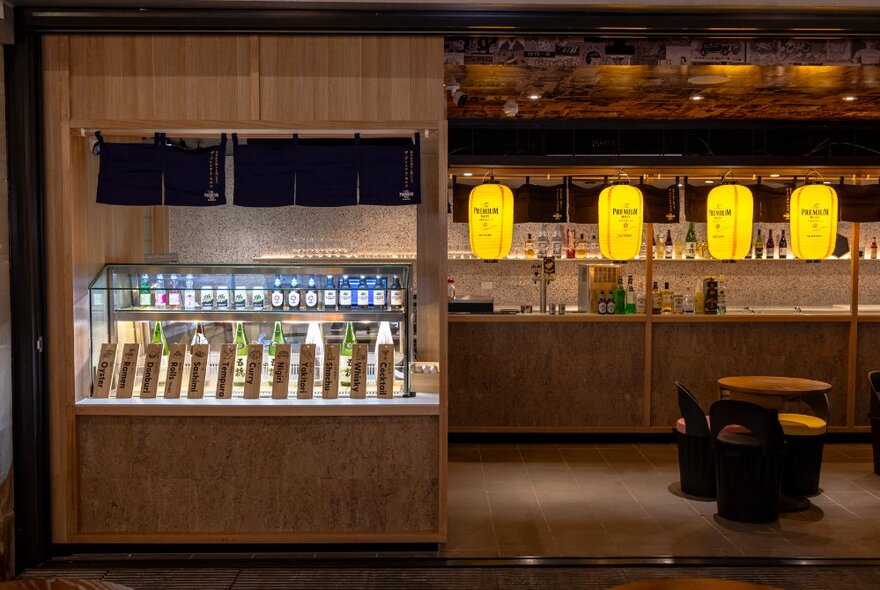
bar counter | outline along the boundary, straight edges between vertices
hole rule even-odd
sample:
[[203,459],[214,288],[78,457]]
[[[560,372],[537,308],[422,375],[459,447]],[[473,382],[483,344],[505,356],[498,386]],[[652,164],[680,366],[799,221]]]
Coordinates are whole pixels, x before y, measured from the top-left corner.
[[694,391],[705,409],[718,397],[717,378],[745,374],[788,375],[830,382],[830,424],[834,430],[863,430],[867,422],[867,373],[877,367],[876,351],[880,345],[880,315],[858,315],[830,308],[804,313],[752,313],[741,311],[727,315],[652,315],[608,316],[569,312],[563,315],[533,314],[449,314],[449,419],[451,432],[668,432],[679,416],[674,383],[679,380]]

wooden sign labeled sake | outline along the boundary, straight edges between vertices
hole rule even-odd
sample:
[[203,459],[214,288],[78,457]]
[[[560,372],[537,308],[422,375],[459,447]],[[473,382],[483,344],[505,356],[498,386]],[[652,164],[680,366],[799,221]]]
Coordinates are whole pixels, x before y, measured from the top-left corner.
[[124,344],[117,385],[116,397],[119,399],[131,398],[132,396],[136,374],[137,362],[140,346],[138,343]]
[[179,399],[183,380],[186,350],[186,344],[181,343],[170,345],[169,352],[164,394],[164,398],[169,399]]
[[230,399],[232,396],[234,381],[234,368],[236,348],[236,344],[231,343],[221,345],[217,377],[215,397],[218,399]]
[[245,363],[245,372],[244,399],[258,399],[260,395],[261,380],[262,374],[263,345],[258,343],[253,344],[249,344],[247,348],[247,355]]
[[143,373],[140,397],[143,399],[150,399],[156,397],[161,368],[163,345],[162,343],[151,343],[146,345],[143,369]]
[[291,344],[276,344],[272,377],[272,389],[271,394],[273,399],[287,399],[288,395],[290,374],[291,348]]
[[376,383],[377,397],[387,399],[393,398],[394,374],[394,344],[380,344],[378,348],[376,362]]
[[326,344],[324,351],[324,358],[322,384],[322,397],[325,399],[336,399],[338,396],[339,382],[339,370],[340,348],[340,344]]
[[204,397],[204,389],[209,360],[209,346],[206,344],[196,344],[191,347],[191,359],[190,372],[188,384],[187,397],[193,399],[200,399]]
[[351,379],[351,390],[350,397],[354,399],[362,399],[366,398],[367,370],[368,344],[354,344],[352,352]]
[[118,347],[116,343],[106,343],[102,345],[96,369],[93,393],[93,397],[100,398],[108,398],[111,390],[112,383],[112,379],[115,368],[116,355]]
[[297,399],[310,399],[313,397],[315,366],[315,352],[316,346],[313,344],[303,344],[300,349],[299,356],[299,363],[297,383]]

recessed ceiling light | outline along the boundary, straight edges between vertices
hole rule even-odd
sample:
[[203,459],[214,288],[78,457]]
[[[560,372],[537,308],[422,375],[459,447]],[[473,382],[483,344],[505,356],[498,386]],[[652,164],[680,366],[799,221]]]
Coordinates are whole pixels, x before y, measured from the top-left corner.
[[690,100],[695,101],[701,101],[705,98],[703,95],[699,94],[695,94],[690,96]]
[[856,96],[852,95],[847,95],[843,97],[842,100],[846,102],[852,102],[856,100],[857,98]]
[[468,177],[472,177],[473,175],[473,173],[471,172],[465,172],[464,171],[463,176]]
[[719,75],[697,75],[688,78],[688,82],[695,85],[714,85],[726,83],[732,80],[731,78],[725,75]]
[[823,181],[823,184],[828,185],[832,184],[832,182],[830,181]]
[[542,95],[533,93],[533,94],[528,95],[528,98],[531,100],[538,100],[542,97],[540,96]]
[[771,178],[776,178],[780,177],[780,174],[776,173],[769,174]]
[[713,184],[714,182],[714,180],[708,179],[704,181],[707,184]]

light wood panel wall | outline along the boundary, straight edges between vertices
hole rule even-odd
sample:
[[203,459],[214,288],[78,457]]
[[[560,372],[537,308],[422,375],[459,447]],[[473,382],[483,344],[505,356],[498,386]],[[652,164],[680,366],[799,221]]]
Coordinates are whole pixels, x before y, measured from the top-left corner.
[[[442,37],[166,35],[62,35],[44,37],[44,103],[46,158],[46,235],[48,286],[48,347],[53,497],[53,540],[60,543],[77,538],[79,512],[75,399],[88,395],[90,379],[87,285],[104,263],[141,260],[143,253],[143,208],[105,207],[94,202],[98,160],[89,155],[79,127],[111,129],[240,128],[329,129],[385,128],[416,129],[423,131],[422,184],[426,201],[418,211],[419,341],[423,359],[445,362],[446,355],[445,262],[446,256],[445,155]],[[439,426],[440,534],[445,534],[446,419],[444,394]],[[153,235],[158,250],[167,239],[167,217],[156,207]]]

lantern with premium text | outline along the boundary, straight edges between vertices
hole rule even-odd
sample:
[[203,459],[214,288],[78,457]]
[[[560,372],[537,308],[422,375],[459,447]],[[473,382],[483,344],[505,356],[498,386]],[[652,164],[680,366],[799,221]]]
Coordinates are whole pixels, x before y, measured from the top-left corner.
[[706,205],[707,223],[707,241],[710,254],[714,259],[725,260],[744,259],[750,250],[753,224],[753,194],[746,186],[729,183],[717,186],[709,192]]
[[838,217],[838,195],[833,187],[822,184],[807,184],[793,191],[790,200],[790,228],[792,253],[799,259],[810,260],[824,259],[834,252],[836,241]]
[[512,239],[514,207],[512,192],[507,186],[490,182],[475,186],[470,192],[468,210],[469,239],[471,251],[478,257],[484,260],[496,260],[504,258],[510,253]]
[[604,189],[599,195],[598,212],[599,238],[600,250],[603,257],[613,260],[626,260],[634,258],[639,252],[642,241],[644,206],[643,194],[638,188],[627,184],[615,184]]

